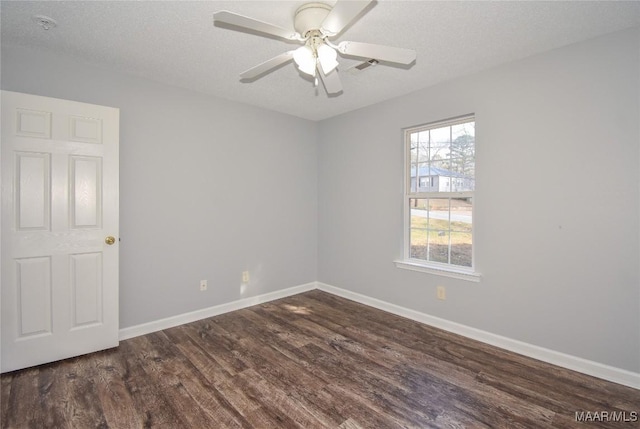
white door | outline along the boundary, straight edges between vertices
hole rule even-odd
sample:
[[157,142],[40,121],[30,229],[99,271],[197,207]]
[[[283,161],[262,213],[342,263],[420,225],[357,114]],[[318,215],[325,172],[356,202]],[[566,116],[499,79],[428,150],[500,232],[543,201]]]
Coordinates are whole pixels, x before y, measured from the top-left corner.
[[118,181],[119,109],[5,91],[1,91],[2,219],[1,242],[1,372],[10,371],[108,348],[118,345],[118,238],[119,185]]

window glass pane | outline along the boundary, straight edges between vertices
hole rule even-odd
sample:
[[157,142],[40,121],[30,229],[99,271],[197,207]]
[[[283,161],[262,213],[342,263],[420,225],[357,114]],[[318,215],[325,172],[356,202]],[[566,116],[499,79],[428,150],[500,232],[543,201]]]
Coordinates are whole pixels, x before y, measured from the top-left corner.
[[450,149],[451,153],[451,157],[458,158],[473,159],[475,156],[475,140],[473,136],[464,135],[455,139],[451,144]]
[[450,222],[449,218],[450,214],[449,209],[450,200],[446,198],[444,199],[428,199],[428,218],[427,227],[431,230],[444,230],[448,231],[450,228]]
[[[465,180],[463,181],[458,181],[459,191],[474,190],[475,164],[475,122],[470,122],[453,126],[452,129],[453,140],[451,144],[451,157],[452,159],[450,168],[458,178]],[[452,187],[452,191],[456,191],[455,187]]]
[[475,137],[475,122],[468,122],[461,124],[451,126],[452,132],[452,141],[454,141],[461,136],[465,136]]
[[473,191],[475,187],[474,170],[473,160],[465,164],[465,161],[458,159],[452,159],[450,162],[450,167],[449,174],[451,178],[451,192]]
[[[418,185],[418,192],[426,192],[430,190],[426,186],[430,183],[429,178],[429,167],[427,163],[419,163],[417,167],[417,173],[412,175],[412,183],[415,181]],[[417,180],[416,178],[417,175]],[[412,188],[413,190],[413,185]]]
[[461,266],[472,267],[472,233],[451,232],[451,264]]
[[416,186],[417,180],[416,176],[417,168],[417,164],[413,163],[412,163],[410,167],[410,192],[414,193],[415,191],[416,193]]
[[412,132],[409,137],[412,147],[415,147],[418,140],[418,137],[419,133],[417,132]]
[[411,199],[409,199],[411,218],[410,243],[410,257],[420,259],[426,260],[427,232],[427,199]]
[[469,183],[470,184],[474,182],[475,170],[475,162],[473,158],[452,158],[449,162],[449,169],[452,173],[451,176],[456,176],[462,178],[466,178]]
[[418,157],[419,157],[418,161],[425,162],[429,160],[429,131],[424,131],[419,133],[418,140],[418,144],[419,150]]
[[451,218],[451,230],[459,232],[472,232],[472,205],[471,198],[453,198],[451,201],[451,210],[450,214]]
[[429,176],[433,178],[433,184],[432,189],[429,190],[432,192],[450,192],[450,185],[451,181],[450,178],[453,173],[452,173],[450,169],[451,160],[443,160],[441,161],[435,161],[431,162],[430,167],[428,171]]
[[410,258],[426,260],[427,259],[426,230],[411,229],[411,233]]
[[428,260],[433,262],[448,263],[449,247],[449,231],[428,230],[428,246],[427,250],[428,254]]
[[430,138],[432,146],[438,144],[449,143],[451,140],[451,127],[444,127],[440,128],[430,129]]
[[428,218],[427,199],[416,199],[412,198],[408,201],[410,202],[411,224],[411,228],[419,228],[426,229],[427,227]]
[[430,159],[435,161],[438,160],[446,159],[450,158],[450,142],[431,142],[430,147]]
[[465,177],[472,179],[473,184],[473,188],[475,188],[475,157],[471,158],[468,158],[464,160],[464,173]]

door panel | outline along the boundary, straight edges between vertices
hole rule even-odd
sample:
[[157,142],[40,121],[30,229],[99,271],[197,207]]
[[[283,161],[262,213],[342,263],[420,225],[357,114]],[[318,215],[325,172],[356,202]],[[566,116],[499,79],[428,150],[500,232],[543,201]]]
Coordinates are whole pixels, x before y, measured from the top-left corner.
[[18,338],[23,338],[35,335],[51,333],[51,261],[49,257],[41,257],[39,258],[26,258],[16,259],[18,298],[17,314],[19,321],[19,331]]
[[2,332],[1,365],[4,372],[117,346],[118,338],[118,239],[112,246],[105,243],[105,236],[118,236],[118,172],[119,110],[112,108],[11,92],[2,91],[2,275],[1,280]]
[[50,139],[51,137],[51,112],[36,111],[18,108],[16,110],[16,135],[24,137],[34,137]]
[[71,224],[71,228],[75,229],[82,228],[99,228],[101,223],[101,215],[102,211],[101,202],[102,177],[101,158],[97,157],[82,157],[72,156],[70,160],[71,162],[71,191],[70,210],[72,217]]
[[49,218],[50,210],[50,199],[49,195],[50,181],[50,159],[49,154],[29,153],[16,153],[16,161],[15,181],[16,185],[17,227],[18,230],[48,230],[50,226]]
[[72,328],[77,328],[103,322],[101,312],[103,306],[102,301],[102,254],[98,252],[93,253],[75,254],[70,256],[71,268],[72,302],[72,307],[73,319]]

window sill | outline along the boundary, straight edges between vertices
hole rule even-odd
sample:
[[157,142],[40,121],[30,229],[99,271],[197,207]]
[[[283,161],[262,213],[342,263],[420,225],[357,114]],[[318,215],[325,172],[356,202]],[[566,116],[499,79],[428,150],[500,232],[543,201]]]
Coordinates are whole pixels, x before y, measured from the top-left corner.
[[432,274],[475,282],[480,282],[481,274],[473,271],[460,268],[455,268],[447,266],[439,267],[441,266],[426,265],[417,261],[407,260],[396,260],[394,262],[397,268],[404,269]]

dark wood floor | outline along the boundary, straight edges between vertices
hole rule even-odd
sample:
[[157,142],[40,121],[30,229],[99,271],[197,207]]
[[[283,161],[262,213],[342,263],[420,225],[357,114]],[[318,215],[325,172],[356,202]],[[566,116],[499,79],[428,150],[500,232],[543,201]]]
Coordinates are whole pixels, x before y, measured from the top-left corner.
[[502,428],[639,427],[638,422],[576,422],[576,412],[614,412],[630,421],[640,409],[640,391],[604,381],[527,358],[349,301],[318,290],[121,342],[120,348],[2,375],[1,402],[2,428],[215,428],[236,427],[259,428],[384,428],[409,427],[466,428],[497,427]]

